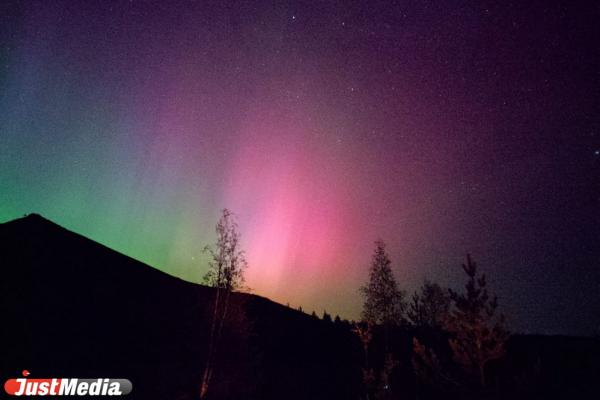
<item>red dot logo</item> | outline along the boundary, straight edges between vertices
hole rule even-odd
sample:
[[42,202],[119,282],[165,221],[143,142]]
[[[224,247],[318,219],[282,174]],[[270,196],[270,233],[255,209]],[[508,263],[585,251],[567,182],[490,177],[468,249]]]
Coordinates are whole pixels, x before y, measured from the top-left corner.
[[22,373],[22,375],[26,377],[30,375],[30,372],[27,370],[23,370]]

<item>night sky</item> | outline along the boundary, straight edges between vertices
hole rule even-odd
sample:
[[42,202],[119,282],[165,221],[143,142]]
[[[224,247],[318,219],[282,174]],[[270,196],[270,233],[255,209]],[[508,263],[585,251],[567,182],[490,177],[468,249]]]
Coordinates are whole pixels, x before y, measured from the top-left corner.
[[117,250],[186,280],[199,281],[207,268],[203,246],[214,241],[214,226],[224,206],[236,212],[248,258],[247,282],[254,292],[291,306],[358,319],[361,303],[358,287],[366,281],[374,239],[386,240],[400,287],[412,292],[426,278],[457,288],[465,281],[459,265],[469,251],[487,275],[514,332],[592,334],[600,328],[600,8],[593,2],[447,2],[224,2],[50,1],[28,2],[3,1],[0,7],[0,222],[34,212]]

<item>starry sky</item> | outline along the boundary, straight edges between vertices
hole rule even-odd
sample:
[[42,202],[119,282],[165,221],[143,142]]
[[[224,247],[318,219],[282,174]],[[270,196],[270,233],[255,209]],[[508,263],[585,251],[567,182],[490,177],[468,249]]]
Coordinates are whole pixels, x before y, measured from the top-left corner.
[[207,268],[203,246],[214,241],[214,226],[224,206],[236,212],[249,264],[246,283],[258,294],[295,307],[358,319],[361,303],[357,288],[366,281],[374,239],[386,240],[399,285],[410,293],[426,278],[457,288],[464,281],[460,264],[469,251],[487,275],[514,332],[592,334],[600,329],[600,80],[599,27],[600,8],[593,2],[512,2],[458,1],[156,2],[121,1],[77,2],[8,0],[0,4],[0,219],[1,223],[34,211],[60,224],[173,275],[198,283]]

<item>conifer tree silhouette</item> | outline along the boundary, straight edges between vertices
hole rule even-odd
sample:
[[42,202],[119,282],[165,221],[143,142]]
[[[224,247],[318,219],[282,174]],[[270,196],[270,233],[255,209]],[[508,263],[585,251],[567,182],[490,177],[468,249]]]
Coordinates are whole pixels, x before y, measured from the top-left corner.
[[403,317],[402,315],[405,307],[404,300],[404,293],[399,290],[391,269],[391,262],[386,250],[385,243],[381,240],[375,241],[375,248],[370,269],[369,282],[359,289],[364,298],[362,316],[363,320],[372,324],[381,324],[385,325],[401,323]]
[[485,366],[489,361],[503,356],[505,349],[505,343],[508,338],[508,333],[504,326],[504,316],[496,314],[498,304],[496,296],[491,297],[488,292],[485,274],[477,275],[477,264],[467,255],[466,263],[462,265],[463,269],[468,277],[465,294],[450,290],[449,291],[454,307],[447,320],[446,329],[453,335],[449,342],[452,351],[454,360],[473,376],[477,376],[481,389],[486,386]]

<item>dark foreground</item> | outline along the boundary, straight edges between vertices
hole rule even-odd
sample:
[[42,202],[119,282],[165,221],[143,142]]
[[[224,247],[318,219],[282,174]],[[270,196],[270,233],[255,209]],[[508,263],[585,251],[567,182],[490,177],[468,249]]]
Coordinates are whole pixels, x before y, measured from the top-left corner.
[[[180,280],[69,231],[37,215],[30,216],[0,225],[0,249],[2,332],[1,379],[18,378],[24,369],[31,371],[31,378],[71,377],[84,378],[127,378],[133,383],[133,390],[126,399],[196,399],[207,352],[211,303],[214,296],[213,289]],[[227,325],[219,344],[214,378],[210,390],[212,399],[357,399],[362,397],[362,347],[348,324],[327,322],[254,295],[233,294]],[[393,333],[392,349],[399,363],[393,371],[387,397],[409,399],[432,397],[458,398],[475,397],[498,398],[596,398],[600,393],[600,340],[592,338],[533,336],[515,336],[509,339],[507,357],[489,368],[490,389],[478,394],[455,388],[425,387],[415,377],[411,363],[413,330],[400,329]],[[379,362],[374,348],[374,363]]]

